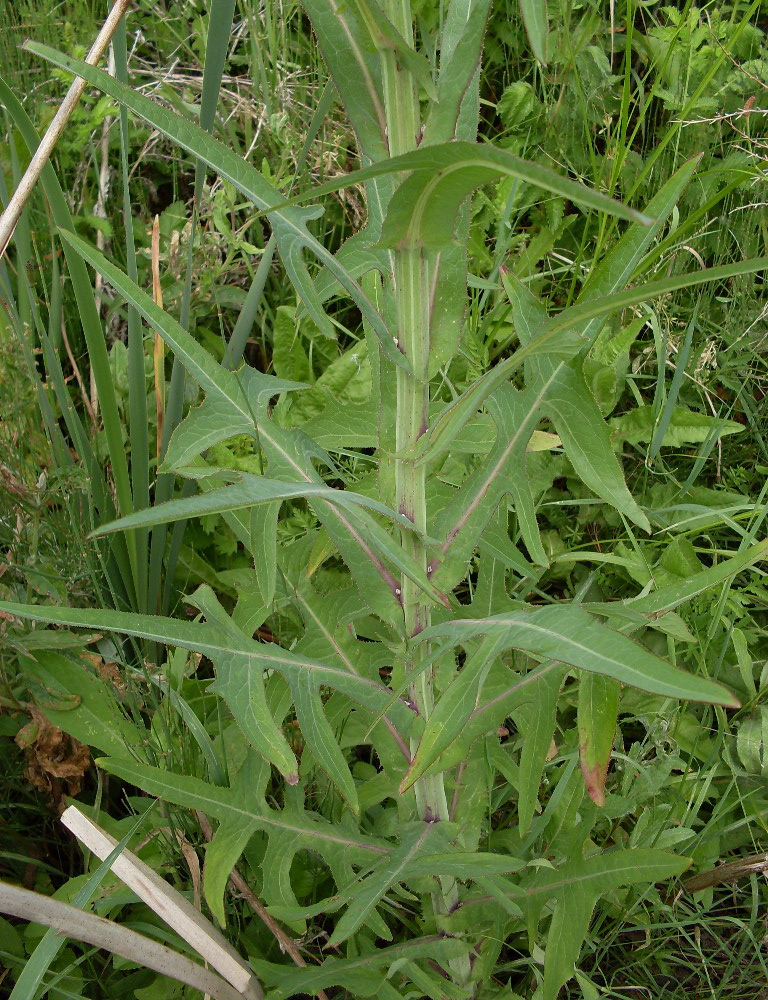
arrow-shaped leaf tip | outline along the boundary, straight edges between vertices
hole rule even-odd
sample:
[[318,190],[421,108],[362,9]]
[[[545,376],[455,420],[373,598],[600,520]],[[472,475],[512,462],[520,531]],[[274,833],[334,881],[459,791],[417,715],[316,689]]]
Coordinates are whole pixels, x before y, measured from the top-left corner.
[[589,797],[595,805],[601,808],[605,805],[605,791],[604,791],[607,772],[600,766],[596,766],[591,768],[586,767],[582,764],[581,770]]

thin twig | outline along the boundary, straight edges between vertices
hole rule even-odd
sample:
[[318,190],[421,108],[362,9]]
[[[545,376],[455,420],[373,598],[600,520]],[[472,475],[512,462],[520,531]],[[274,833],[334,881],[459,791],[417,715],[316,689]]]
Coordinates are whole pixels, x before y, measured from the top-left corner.
[[94,410],[87,390],[73,353],[67,336],[65,319],[62,313],[61,322],[61,336],[67,355],[72,366],[75,379],[80,389],[84,405],[88,413],[93,425],[94,431],[98,431],[98,425],[97,416]]
[[709,12],[704,11],[704,17],[706,18],[710,33],[711,38],[731,64],[736,69],[755,83],[763,90],[768,90],[766,83],[758,77],[748,72],[743,65],[737,62],[733,56],[721,42],[712,26]]
[[[70,87],[11,199],[0,217],[0,259],[4,255],[25,206],[43,170],[87,85],[84,79],[76,78]],[[116,0],[86,58],[86,63],[95,67],[102,58],[123,16],[132,0]]]
[[694,893],[719,885],[733,883],[752,874],[765,874],[768,870],[768,854],[759,854],[738,859],[734,861],[720,865],[714,868],[689,877],[682,882],[682,888],[685,892]]

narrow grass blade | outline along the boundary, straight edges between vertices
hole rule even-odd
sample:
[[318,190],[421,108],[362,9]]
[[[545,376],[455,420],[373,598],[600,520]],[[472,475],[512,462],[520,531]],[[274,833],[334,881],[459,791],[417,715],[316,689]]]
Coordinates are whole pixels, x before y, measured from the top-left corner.
[[[133,510],[133,499],[126,455],[122,437],[122,428],[104,335],[90,280],[83,261],[65,243],[65,252],[68,268],[80,315],[98,395],[120,512],[126,514]],[[47,163],[43,169],[40,178],[56,225],[63,231],[74,232],[74,226],[66,200],[51,165]],[[20,104],[6,84],[0,79],[0,98],[14,121],[30,151],[34,153],[39,141],[33,126]],[[128,544],[131,555],[131,583],[135,598],[137,582],[135,542],[129,538]]]
[[[128,302],[127,313],[128,335],[128,368],[129,382],[128,405],[128,427],[130,439],[131,473],[133,500],[136,509],[144,509],[150,505],[150,461],[148,427],[147,394],[145,382],[143,330],[140,316],[137,309]],[[129,152],[130,140],[128,113],[121,107],[119,112],[120,140],[120,168],[122,187],[122,209],[125,238],[127,275],[135,282],[139,282],[130,188]],[[146,612],[150,609],[149,592],[149,537],[147,531],[137,530],[135,537],[137,569],[137,611]],[[113,44],[116,78],[127,83],[127,34],[125,21],[120,21]]]
[[[122,103],[179,145],[217,171],[263,211],[278,204],[281,197],[260,172],[197,126],[168,111],[129,88],[125,88],[107,74],[34,43],[28,43],[29,50],[73,73],[82,73],[89,82]],[[328,336],[334,335],[332,329],[319,301],[312,281],[301,256],[303,250],[308,249],[323,263],[350,295],[379,338],[384,352],[391,361],[406,370],[408,366],[384,322],[358,284],[327,249],[309,234],[307,222],[318,217],[322,210],[293,208],[277,209],[271,213],[282,257],[295,288],[313,319]]]

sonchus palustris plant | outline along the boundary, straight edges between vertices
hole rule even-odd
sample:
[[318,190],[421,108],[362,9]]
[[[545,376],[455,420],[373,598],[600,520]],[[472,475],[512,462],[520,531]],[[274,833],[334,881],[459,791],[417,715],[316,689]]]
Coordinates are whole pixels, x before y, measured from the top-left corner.
[[[357,309],[362,336],[348,352],[367,391],[350,403],[314,391],[312,407],[301,407],[308,387],[247,366],[229,371],[113,263],[70,232],[61,235],[145,320],[200,387],[201,397],[171,437],[162,469],[197,485],[194,494],[133,513],[99,531],[127,532],[202,515],[221,515],[252,558],[252,567],[228,575],[238,595],[226,605],[204,584],[188,597],[197,619],[3,605],[11,613],[47,622],[102,629],[201,654],[214,666],[213,691],[231,722],[226,739],[208,740],[199,777],[147,762],[138,747],[106,741],[102,769],[170,803],[207,813],[219,826],[206,854],[205,893],[210,910],[223,922],[227,875],[247,850],[263,903],[297,937],[312,927],[327,940],[325,961],[305,970],[251,958],[274,998],[338,988],[347,996],[466,998],[496,996],[506,980],[495,977],[509,939],[532,953],[542,997],[552,1000],[573,974],[596,900],[681,873],[688,860],[653,848],[601,850],[590,837],[601,804],[623,684],[666,697],[734,706],[726,688],[663,661],[637,640],[661,615],[765,554],[762,545],[674,586],[625,602],[549,601],[534,585],[550,558],[540,534],[527,461],[532,449],[560,448],[588,492],[645,533],[650,522],[629,491],[600,410],[584,378],[583,362],[610,315],[674,288],[757,268],[749,263],[628,287],[696,169],[696,159],[684,165],[638,214],[597,191],[478,139],[480,60],[490,0],[451,0],[429,45],[417,43],[410,0],[303,0],[317,43],[357,141],[360,169],[291,201],[254,166],[195,125],[100,71],[38,45],[30,49],[54,65],[78,74],[228,181],[267,218],[298,304],[297,319],[319,337],[337,337],[329,303],[346,298]],[[449,374],[463,350],[469,303],[468,246],[472,192],[503,177],[538,190],[568,207],[616,216],[626,228],[609,255],[595,265],[575,303],[555,315],[502,265],[484,283],[510,312],[518,348],[457,390]],[[307,225],[324,210],[300,204],[353,184],[365,185],[366,223],[334,254],[317,241]],[[565,757],[547,802],[540,804],[540,784],[552,750],[558,699],[564,686],[576,700],[580,755]],[[245,474],[215,464],[212,448],[243,436],[250,439],[259,464]],[[313,515],[303,535],[280,534],[281,516],[298,508]],[[311,891],[295,877],[309,853],[319,860]],[[292,623],[282,644],[261,627],[277,618]],[[536,4],[526,3],[527,21],[536,22]]]

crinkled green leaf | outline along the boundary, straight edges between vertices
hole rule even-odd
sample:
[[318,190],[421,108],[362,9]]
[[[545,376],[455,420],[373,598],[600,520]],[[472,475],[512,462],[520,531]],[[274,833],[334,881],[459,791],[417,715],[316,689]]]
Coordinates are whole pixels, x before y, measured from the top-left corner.
[[372,448],[376,446],[378,433],[378,417],[374,408],[369,402],[363,403],[347,403],[341,406],[331,403],[301,426],[301,430],[327,451],[334,452],[352,449]]
[[291,307],[282,305],[277,308],[272,326],[272,364],[275,372],[279,377],[297,382],[311,384],[314,380],[311,364],[300,338],[295,317],[295,310]]
[[[680,447],[684,445],[701,443],[721,437],[743,432],[744,426],[736,422],[723,419],[678,406],[673,410],[660,444],[661,447]],[[649,405],[636,407],[627,413],[611,419],[610,423],[612,440],[616,443],[638,444],[650,442],[655,433],[655,420],[653,407]]]
[[[332,408],[334,412],[346,405],[367,405],[375,417],[375,409],[368,401],[371,394],[371,371],[367,345],[364,341],[354,345],[343,354],[331,361],[316,381],[312,388],[292,398],[289,421],[293,425],[301,425],[327,408]],[[341,430],[341,420],[338,424]]]
[[170,472],[188,465],[208,449],[233,437],[238,434],[251,434],[253,426],[253,421],[238,411],[229,400],[219,397],[208,396],[200,406],[193,407],[183,421],[177,426],[172,435],[162,465],[161,472]]
[[739,727],[736,738],[736,748],[739,759],[747,772],[756,777],[765,778],[768,774],[768,708],[760,705],[753,714],[743,720]]

